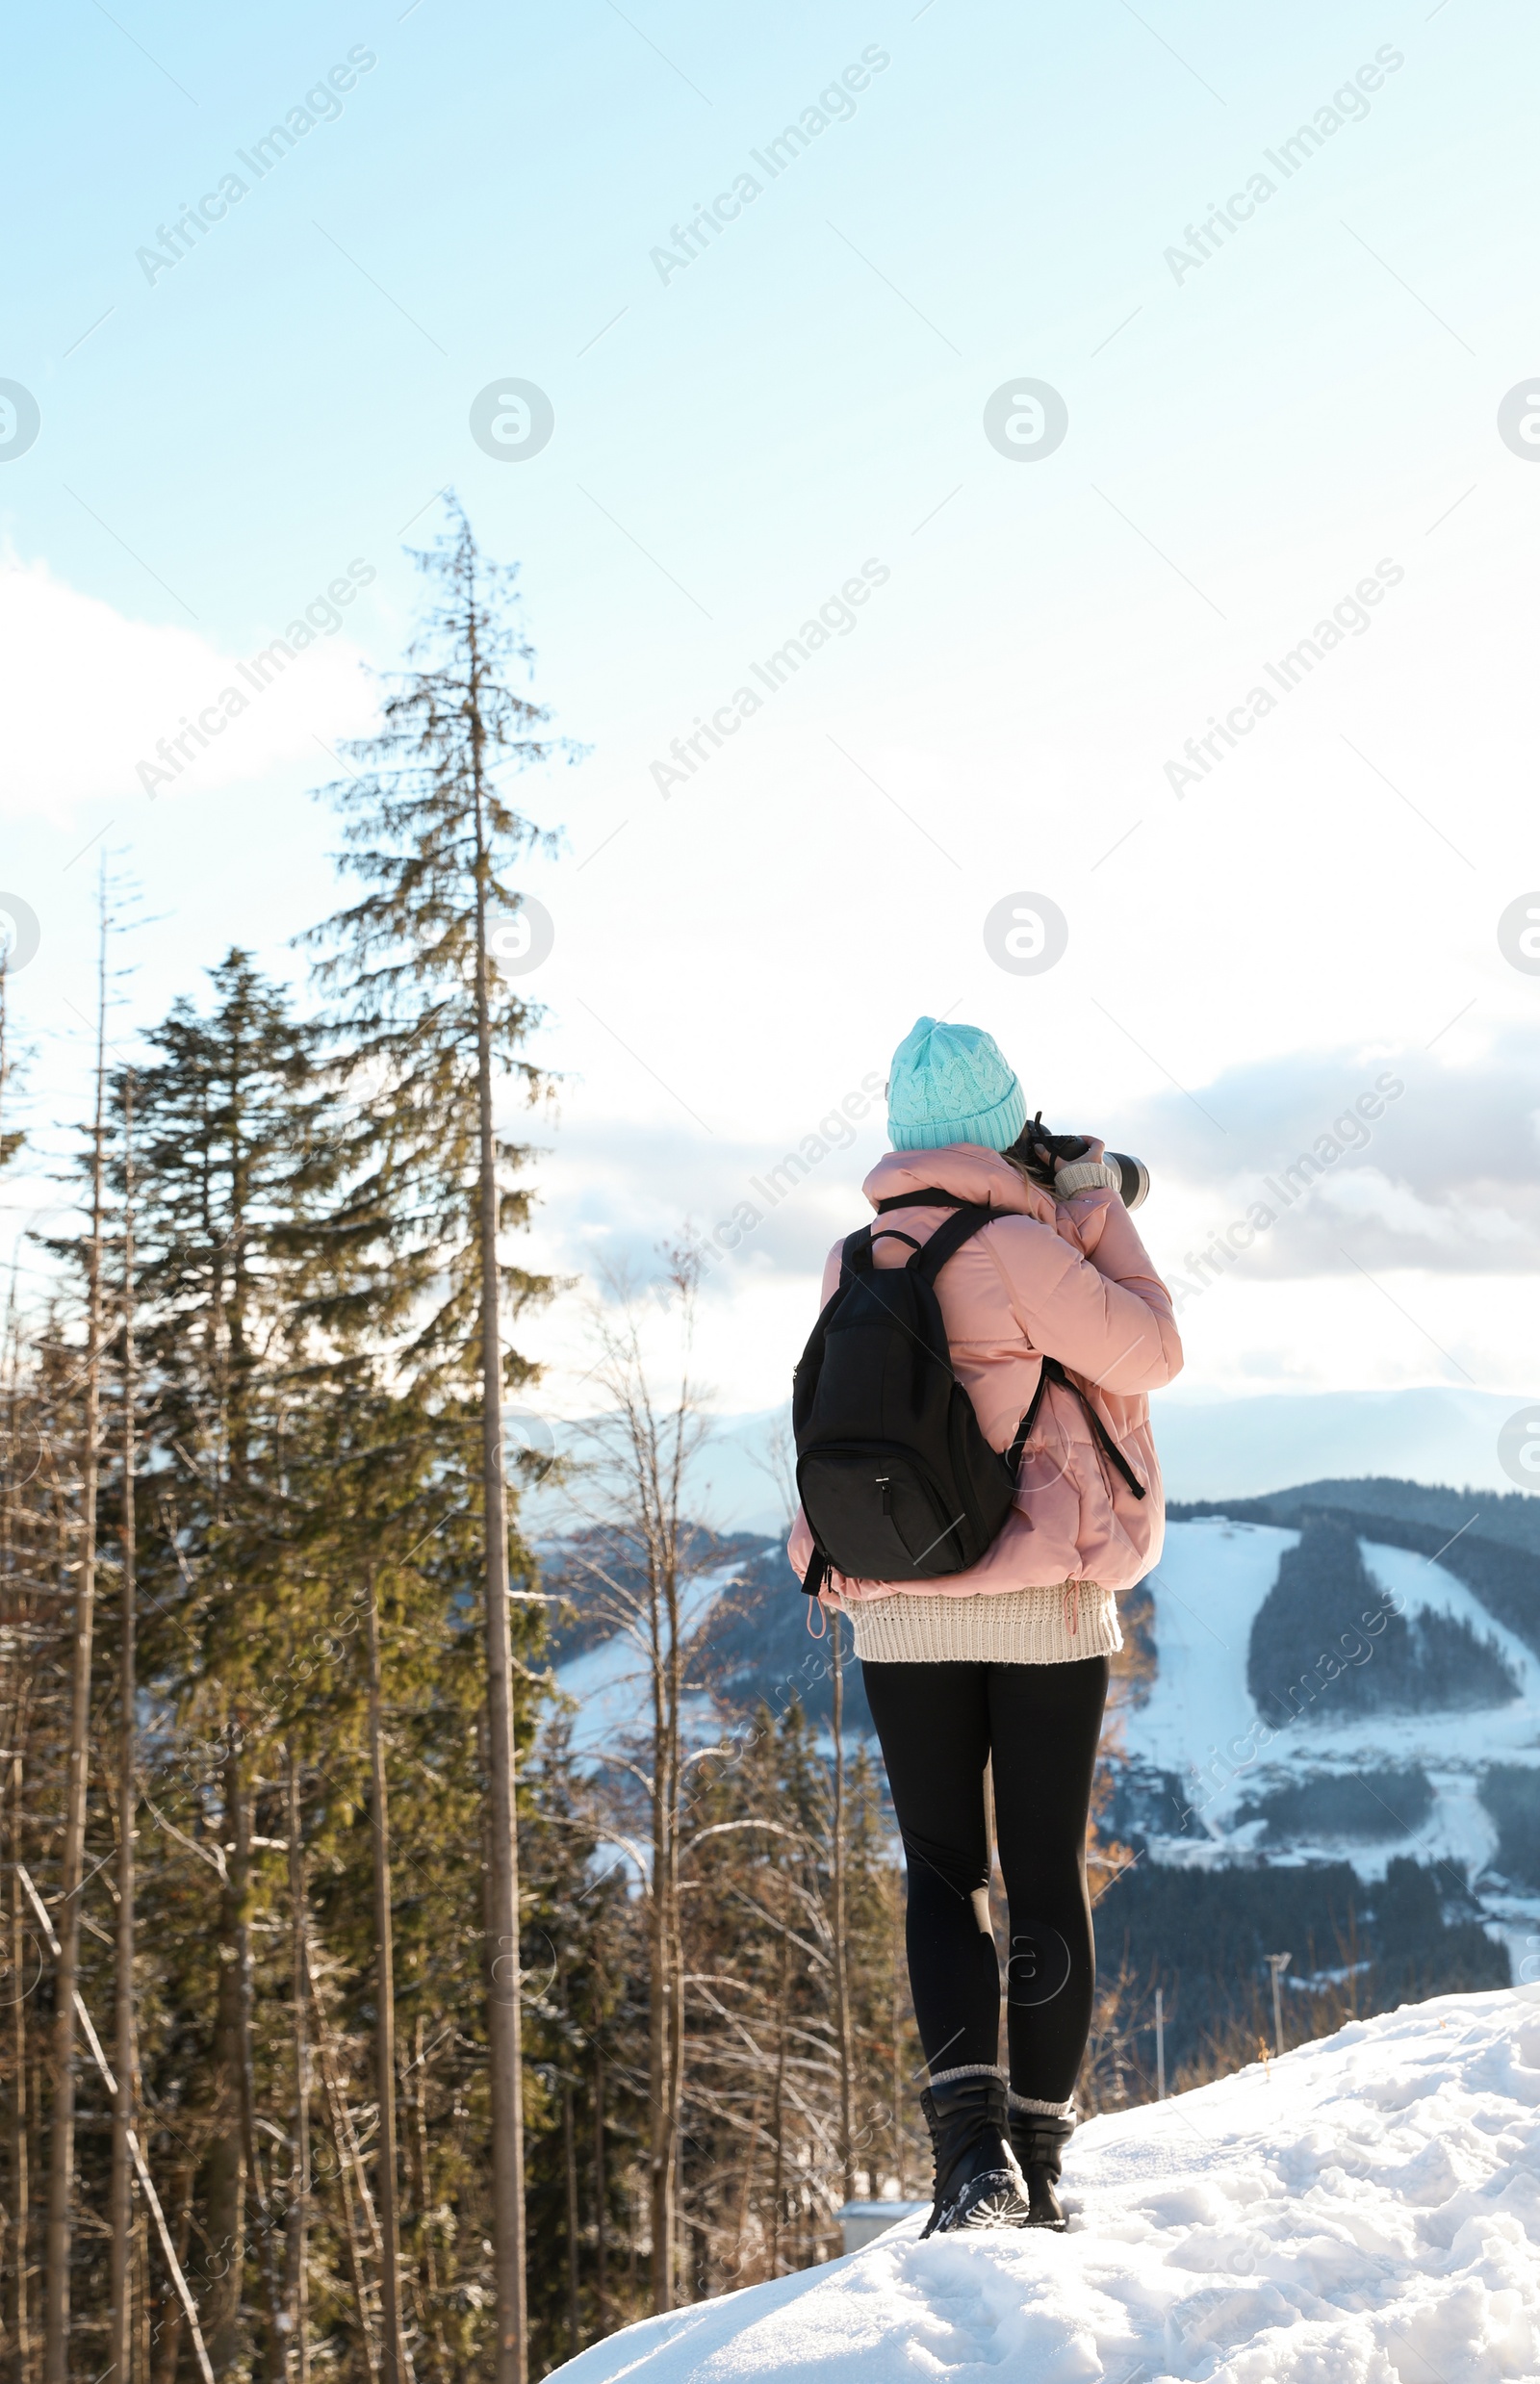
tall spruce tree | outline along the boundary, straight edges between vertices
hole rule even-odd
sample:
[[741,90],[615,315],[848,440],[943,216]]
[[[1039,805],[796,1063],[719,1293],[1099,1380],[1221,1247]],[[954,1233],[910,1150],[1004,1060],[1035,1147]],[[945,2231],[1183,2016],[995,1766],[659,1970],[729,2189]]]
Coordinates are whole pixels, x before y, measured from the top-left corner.
[[234,950],[213,973],[214,1002],[205,1015],[183,999],[149,1036],[152,1057],[136,1074],[141,1357],[154,1388],[157,1446],[154,1522],[145,1552],[159,1623],[149,1651],[188,1727],[201,1737],[202,1798],[218,1800],[226,1861],[215,1928],[220,1956],[211,2036],[197,2068],[203,2227],[220,2254],[207,2307],[215,2371],[228,2373],[245,2358],[244,2274],[254,2248],[264,2318],[263,2368],[271,2379],[284,2371],[274,2237],[258,2156],[250,1918],[258,1883],[251,1857],[252,1800],[265,1731],[268,1681],[281,1640],[288,1525],[282,1452],[285,1410],[307,1368],[309,1305],[334,1281],[338,1243],[328,1222],[350,1158],[346,1125],[321,1076],[316,1037],[244,954]]
[[375,1133],[375,1171],[363,1196],[394,1219],[389,1295],[402,1327],[398,1359],[420,1379],[462,1399],[480,1429],[488,1775],[486,1958],[494,2166],[498,2384],[525,2384],[527,2363],[520,1983],[520,1929],[508,1505],[501,1418],[503,1390],[529,1379],[532,1369],[503,1343],[503,1321],[551,1289],[547,1281],[502,1261],[499,1234],[526,1220],[530,1192],[508,1181],[528,1154],[499,1134],[496,1110],[500,1080],[535,1098],[544,1080],[523,1051],[537,1013],[496,970],[493,940],[500,917],[520,908],[506,872],[544,836],[510,802],[501,781],[568,749],[540,734],[548,715],[509,683],[534,657],[516,617],[515,571],[486,562],[452,498],[445,535],[417,560],[434,588],[424,628],[384,704],[381,732],[348,748],[360,771],[325,790],[344,820],[344,866],[364,884],[362,896],[312,934],[326,952],[319,975],[342,995],[337,1024]]

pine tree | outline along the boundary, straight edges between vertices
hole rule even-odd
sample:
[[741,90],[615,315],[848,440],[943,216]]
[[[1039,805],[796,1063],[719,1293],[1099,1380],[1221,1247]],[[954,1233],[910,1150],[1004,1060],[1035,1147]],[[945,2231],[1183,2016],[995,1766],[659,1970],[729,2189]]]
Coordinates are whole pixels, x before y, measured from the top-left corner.
[[159,1459],[147,1554],[158,1624],[150,1648],[160,1677],[203,1740],[194,1801],[202,1814],[219,1808],[218,1834],[228,1849],[216,1928],[220,1955],[211,2029],[195,2089],[206,2235],[219,2252],[206,2316],[215,2369],[224,2374],[244,2356],[244,2262],[254,2249],[261,2289],[264,2370],[275,2379],[284,2366],[273,2226],[258,2150],[251,1920],[267,1865],[251,1858],[252,1806],[263,1750],[266,1687],[278,1645],[286,1543],[283,1447],[284,1410],[305,1370],[310,1301],[331,1286],[339,1261],[326,1218],[349,1158],[346,1126],[320,1074],[317,1036],[237,950],[213,973],[214,1006],[205,1017],[182,1000],[149,1038],[154,1057],[137,1074],[142,1361],[153,1380]]
[[528,1364],[503,1346],[503,1321],[551,1287],[500,1259],[499,1233],[526,1219],[530,1193],[506,1180],[527,1154],[498,1136],[495,1108],[500,1076],[536,1095],[543,1080],[522,1052],[537,1013],[496,975],[492,943],[498,913],[519,907],[505,873],[542,835],[503,794],[500,776],[540,763],[555,749],[539,734],[547,715],[510,684],[510,672],[533,661],[514,616],[515,574],[483,561],[463,513],[450,500],[449,531],[420,561],[436,594],[408,670],[384,703],[382,731],[349,749],[364,770],[327,790],[344,820],[346,868],[364,883],[364,894],[312,936],[330,950],[320,976],[344,995],[337,1023],[355,1080],[370,1088],[377,1172],[367,1194],[396,1220],[391,1251],[392,1305],[404,1329],[400,1357],[419,1378],[459,1396],[481,1431],[488,1757],[487,2002],[492,2068],[498,2384],[523,2384],[527,2371],[520,1990],[520,1930],[509,1535],[501,1409],[503,1389],[530,1378]]
[[119,1493],[117,1525],[119,1591],[116,1693],[118,1712],[116,1914],[115,1935],[114,2061],[117,2088],[114,2112],[111,2193],[111,2353],[114,2384],[129,2384],[132,2365],[133,2242],[134,2209],[130,2140],[137,2129],[138,2047],[135,2015],[135,1969],[137,1950],[138,1696],[137,1667],[138,1301],[135,1215],[134,1084],[131,1071],[122,1083],[120,1100],[122,1202],[120,1214],[120,1271],[115,1338],[117,1342]]

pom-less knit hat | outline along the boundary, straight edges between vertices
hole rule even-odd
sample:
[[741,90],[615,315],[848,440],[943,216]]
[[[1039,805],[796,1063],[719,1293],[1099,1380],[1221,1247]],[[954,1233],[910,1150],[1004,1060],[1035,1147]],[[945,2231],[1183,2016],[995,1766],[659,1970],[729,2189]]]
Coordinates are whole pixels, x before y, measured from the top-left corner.
[[899,1045],[893,1057],[888,1086],[888,1132],[895,1150],[932,1149],[964,1141],[1002,1152],[1015,1141],[1026,1122],[1025,1095],[1016,1077],[988,1032],[966,1025],[950,1025],[923,1015]]

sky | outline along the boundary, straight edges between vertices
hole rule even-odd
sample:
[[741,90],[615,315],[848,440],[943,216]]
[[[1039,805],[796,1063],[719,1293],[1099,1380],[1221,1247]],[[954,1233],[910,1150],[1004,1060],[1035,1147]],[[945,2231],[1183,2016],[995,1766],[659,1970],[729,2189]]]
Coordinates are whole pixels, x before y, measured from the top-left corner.
[[[335,820],[315,799],[410,639],[424,546],[454,490],[487,553],[518,565],[537,696],[583,756],[526,776],[522,804],[561,838],[521,880],[553,923],[534,1055],[560,1078],[556,1108],[528,1121],[542,1203],[527,1258],[578,1279],[718,1224],[789,1149],[810,1156],[808,1177],[708,1272],[697,1362],[730,1412],[776,1404],[811,1320],[823,1251],[861,1218],[890,1051],[922,1012],[992,1030],[1048,1120],[1142,1155],[1155,1184],[1140,1223],[1180,1299],[1191,1397],[1429,1386],[1536,1397],[1540,960],[1525,948],[1540,876],[1532,729],[1540,468],[1540,244],[1529,167],[1540,25],[1513,0],[1267,9],[1094,0],[1073,11],[977,0],[707,9],[691,0],[580,0],[549,13],[448,0],[228,10],[69,0],[18,25],[4,115],[14,211],[0,359],[0,887],[23,936],[10,981],[35,1157],[5,1185],[7,1242],[45,1221],[89,1077],[96,865],[104,853],[144,922],[118,939],[113,1038],[122,1052],[237,943],[310,1000],[295,936],[336,906]],[[583,1302],[576,1289],[526,1327],[553,1413],[582,1404]],[[1005,965],[1016,910],[1064,923],[1036,971]],[[296,621],[312,638],[267,686],[239,671]],[[250,699],[200,750],[182,729],[234,684]],[[1262,1187],[1320,1145],[1321,1173],[1286,1203]],[[1202,1250],[1251,1217],[1250,1244],[1205,1276]]]

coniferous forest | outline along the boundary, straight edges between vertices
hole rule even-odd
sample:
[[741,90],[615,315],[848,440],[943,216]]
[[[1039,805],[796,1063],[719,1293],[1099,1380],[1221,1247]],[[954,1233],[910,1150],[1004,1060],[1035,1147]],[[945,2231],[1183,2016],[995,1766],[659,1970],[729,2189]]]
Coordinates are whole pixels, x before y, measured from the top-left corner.
[[[103,867],[90,1097],[71,1129],[68,1227],[47,1244],[43,1308],[10,1292],[0,1376],[0,1876],[5,1883],[0,2009],[0,2325],[13,2384],[186,2384],[205,2378],[524,2384],[629,2320],[829,2258],[851,2195],[928,2193],[897,1851],[834,1623],[799,1697],[757,1703],[706,1671],[687,1589],[723,1550],[685,1511],[684,1470],[709,1421],[683,1358],[664,1384],[649,1371],[636,1300],[673,1315],[685,1352],[696,1280],[688,1252],[662,1253],[654,1283],[602,1288],[589,1458],[568,1459],[578,1524],[542,1562],[520,1531],[520,1494],[547,1460],[504,1446],[501,1406],[532,1380],[520,1323],[570,1290],[519,1266],[519,1233],[539,1192],[533,1153],[506,1125],[551,1091],[525,1049],[536,1014],[496,964],[498,925],[518,914],[518,859],[548,832],[512,803],[521,771],[571,757],[534,703],[513,574],[486,562],[454,507],[428,553],[421,634],[335,786],[345,906],[308,934],[315,978],[299,996],[235,949],[158,1022],[122,1020],[120,895]],[[635,1709],[599,1756],[575,1757],[553,1652],[619,1632],[635,1651]],[[1081,2107],[1142,2096],[1126,1959],[1103,1988]],[[0,1008],[0,1162],[21,1151],[16,1020]],[[1089,1857],[1099,1887],[1131,1860],[1094,1819]],[[1147,1662],[1133,1635],[1121,1686]]]
[[[682,1514],[680,1474],[705,1418],[687,1378],[656,1390],[624,1295],[602,1310],[603,1499],[548,1588],[518,1521],[528,1458],[502,1447],[500,1403],[531,1379],[519,1324],[559,1288],[517,1264],[535,1174],[505,1120],[549,1091],[524,1049],[535,1015],[496,966],[495,923],[518,912],[517,860],[543,833],[507,792],[526,767],[567,757],[533,701],[516,592],[455,510],[423,565],[427,596],[420,638],[335,787],[346,907],[314,928],[308,999],[234,949],[158,1023],[121,1020],[119,894],[103,868],[90,1095],[72,1131],[69,1229],[48,1244],[44,1311],[10,1294],[0,1387],[0,1830],[3,1833],[3,2341],[13,2384],[88,2379],[525,2378],[634,2317],[828,2257],[851,2192],[923,2190],[895,1853],[869,1761],[847,1758],[838,1639],[823,1659],[834,1725],[716,1699],[714,1753],[684,1731],[695,1656],[680,1602],[716,1545]],[[558,1628],[629,1633],[637,1653],[635,1714],[601,1760],[575,1761],[550,1652]],[[0,1052],[0,1158],[15,1161],[21,1076],[13,1001]],[[695,1291],[688,1260],[670,1259],[659,1289],[683,1320]]]

